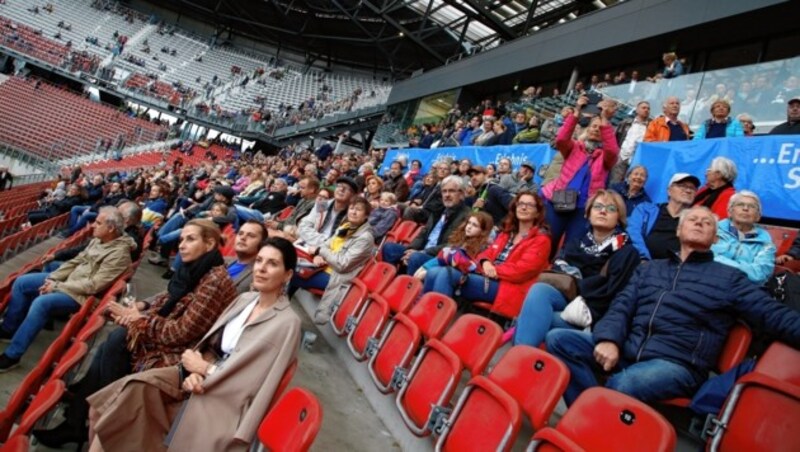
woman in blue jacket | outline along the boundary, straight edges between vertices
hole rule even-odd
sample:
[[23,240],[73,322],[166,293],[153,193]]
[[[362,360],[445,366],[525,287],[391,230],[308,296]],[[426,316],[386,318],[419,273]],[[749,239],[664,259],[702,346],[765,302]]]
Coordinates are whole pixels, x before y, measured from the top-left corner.
[[693,140],[700,140],[713,138],[734,137],[740,137],[744,136],[744,130],[740,121],[735,118],[729,116],[731,109],[730,103],[724,99],[718,99],[712,103],[710,108],[711,118],[703,122],[694,135]]
[[730,218],[720,221],[717,233],[717,241],[711,248],[714,254],[715,261],[734,267],[745,273],[750,281],[759,285],[764,284],[773,272],[775,261],[776,249],[768,232],[755,224],[761,218],[761,206],[759,198],[754,192],[743,190],[731,196],[728,209]]

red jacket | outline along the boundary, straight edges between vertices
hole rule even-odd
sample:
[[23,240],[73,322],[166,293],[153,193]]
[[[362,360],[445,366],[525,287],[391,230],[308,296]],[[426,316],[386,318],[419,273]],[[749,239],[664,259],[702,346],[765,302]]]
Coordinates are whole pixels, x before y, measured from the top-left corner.
[[[536,227],[529,231],[528,235],[513,248],[504,262],[496,266],[497,276],[499,280],[499,286],[497,295],[493,303],[492,311],[505,317],[510,318],[518,317],[522,303],[530,287],[534,283],[541,272],[549,267],[549,257],[551,246],[550,236]],[[510,233],[504,232],[499,234],[494,242],[476,258],[479,262],[488,261],[494,262],[505,247],[510,237]]]
[[[710,208],[714,214],[716,214],[719,220],[722,220],[728,218],[728,207],[730,199],[735,193],[735,188],[731,186],[723,190]],[[696,197],[710,189],[707,185],[698,190]],[[702,200],[693,204],[696,205],[702,205]]]

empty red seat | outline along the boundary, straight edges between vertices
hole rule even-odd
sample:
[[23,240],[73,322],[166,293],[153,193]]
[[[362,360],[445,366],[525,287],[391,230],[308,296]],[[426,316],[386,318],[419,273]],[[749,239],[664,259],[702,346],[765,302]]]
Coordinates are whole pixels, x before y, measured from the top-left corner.
[[59,401],[63,395],[66,389],[65,383],[60,380],[52,380],[41,388],[21,417],[18,427],[12,432],[12,436],[24,436],[28,435],[36,423],[46,415]]
[[383,292],[370,295],[357,317],[347,323],[348,334],[347,343],[354,356],[360,361],[366,359],[366,350],[369,340],[377,341],[377,337],[384,326],[390,315],[406,312],[422,290],[422,282],[416,278],[406,275],[401,275],[393,280]]
[[413,240],[415,233],[419,228],[419,224],[410,220],[403,221],[388,233],[385,240],[387,242],[394,242],[402,244],[408,244]]
[[340,336],[346,334],[346,326],[349,318],[360,310],[367,296],[371,293],[379,293],[389,284],[396,274],[396,268],[390,264],[379,262],[367,266],[357,277],[353,279],[351,288],[346,296],[340,302],[335,302],[332,308],[333,312],[331,316],[330,321],[333,331]]
[[390,322],[385,329],[377,346],[367,350],[369,356],[368,369],[374,382],[380,391],[384,393],[389,393],[395,390],[392,379],[397,369],[407,369],[423,337],[427,340],[440,337],[447,325],[449,325],[456,313],[457,305],[450,297],[434,292],[429,292],[421,297],[415,306],[407,314],[399,313]]
[[294,388],[285,394],[267,414],[258,429],[258,437],[262,447],[272,451],[291,452],[300,452],[307,451],[313,442],[320,428],[323,414],[321,406],[315,396],[307,390],[300,388]]
[[667,420],[651,407],[627,395],[602,387],[596,387],[585,390],[567,411],[555,428],[548,427],[538,431],[534,436],[527,451],[550,451],[554,450],[567,451],[618,451],[641,450],[671,452],[675,450],[676,442],[676,432]]
[[501,327],[490,320],[473,314],[466,314],[458,318],[441,340],[432,339],[423,347],[400,388],[396,400],[396,404],[406,424],[413,433],[419,436],[424,436],[430,434],[429,421],[435,407],[447,406],[465,369],[473,376],[481,373],[499,346],[502,333]]

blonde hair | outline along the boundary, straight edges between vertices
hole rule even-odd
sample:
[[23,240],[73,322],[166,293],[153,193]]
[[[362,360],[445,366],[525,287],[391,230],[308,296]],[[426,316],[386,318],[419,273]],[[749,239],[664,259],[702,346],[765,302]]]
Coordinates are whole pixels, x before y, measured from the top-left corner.
[[587,202],[585,208],[585,217],[588,219],[593,206],[599,197],[605,197],[610,198],[617,208],[618,216],[618,223],[624,230],[627,225],[627,211],[625,202],[622,196],[614,190],[608,189],[599,189]]

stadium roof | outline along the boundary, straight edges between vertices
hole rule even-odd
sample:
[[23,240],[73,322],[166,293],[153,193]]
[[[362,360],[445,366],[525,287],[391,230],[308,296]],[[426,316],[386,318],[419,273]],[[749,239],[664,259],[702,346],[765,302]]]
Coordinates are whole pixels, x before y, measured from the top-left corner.
[[227,31],[261,41],[306,56],[307,62],[322,61],[388,72],[402,76],[418,69],[428,69],[445,64],[447,60],[464,54],[477,52],[614,4],[622,0],[252,0],[246,2],[234,0],[174,0],[166,2],[157,2],[159,6],[173,9],[183,14],[216,24],[223,37]]

